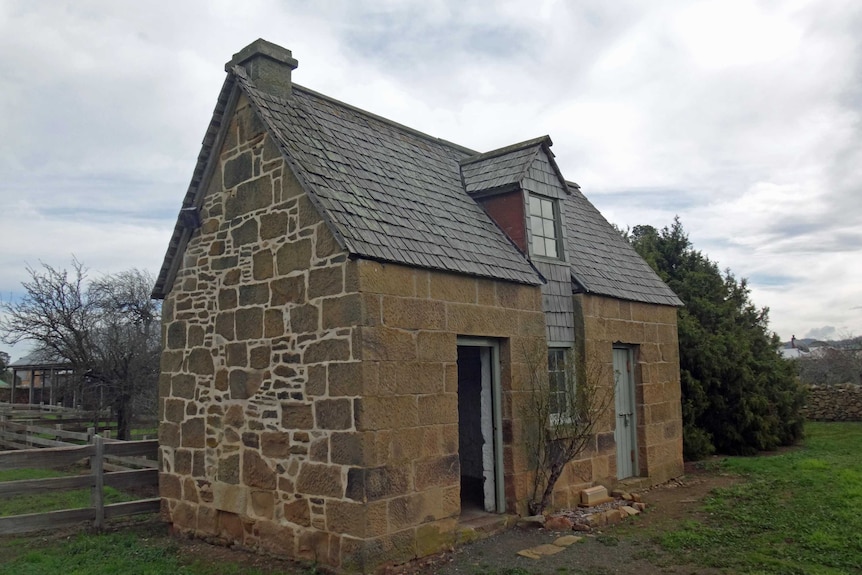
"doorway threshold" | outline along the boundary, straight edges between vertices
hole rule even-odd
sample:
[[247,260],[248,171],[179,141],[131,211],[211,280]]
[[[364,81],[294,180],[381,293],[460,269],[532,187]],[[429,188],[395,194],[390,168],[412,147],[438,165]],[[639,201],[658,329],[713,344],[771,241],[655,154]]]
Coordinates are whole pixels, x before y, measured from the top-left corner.
[[517,523],[517,515],[490,513],[474,507],[462,509],[457,529],[457,543],[466,543],[492,536],[507,530]]

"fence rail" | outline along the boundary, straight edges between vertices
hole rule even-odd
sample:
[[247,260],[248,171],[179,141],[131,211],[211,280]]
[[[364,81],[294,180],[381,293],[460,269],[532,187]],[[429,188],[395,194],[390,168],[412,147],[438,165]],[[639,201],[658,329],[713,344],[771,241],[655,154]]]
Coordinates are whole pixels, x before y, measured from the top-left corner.
[[[154,468],[159,444],[156,440],[121,442],[107,440],[96,434],[89,445],[53,447],[0,452],[0,470],[32,468],[54,468],[72,465],[84,459],[89,459],[91,472],[86,475],[0,482],[0,495],[5,497],[38,491],[92,488],[92,506],[85,508],[46,512],[5,517],[0,517],[0,534],[12,534],[74,525],[84,521],[93,521],[95,528],[102,528],[105,519],[134,514],[155,512],[159,510],[160,499],[156,497],[114,504],[104,504],[104,486],[122,488],[158,486],[158,471]],[[144,468],[120,471],[106,472],[106,462],[108,458],[120,459]],[[144,456],[148,459],[130,459]]]

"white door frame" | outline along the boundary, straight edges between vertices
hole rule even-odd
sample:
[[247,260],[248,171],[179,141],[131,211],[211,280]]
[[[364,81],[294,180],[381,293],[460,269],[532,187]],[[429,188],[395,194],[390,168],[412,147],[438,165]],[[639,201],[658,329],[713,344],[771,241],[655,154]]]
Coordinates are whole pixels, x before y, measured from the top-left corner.
[[[504,482],[502,422],[502,401],[500,365],[500,347],[498,341],[490,338],[462,337],[458,336],[457,347],[480,347],[480,352],[482,379],[482,404],[490,400],[490,409],[482,409],[482,429],[486,444],[491,438],[492,469],[485,469],[484,495],[486,511],[504,513],[506,508]],[[489,412],[490,422],[486,416]]]

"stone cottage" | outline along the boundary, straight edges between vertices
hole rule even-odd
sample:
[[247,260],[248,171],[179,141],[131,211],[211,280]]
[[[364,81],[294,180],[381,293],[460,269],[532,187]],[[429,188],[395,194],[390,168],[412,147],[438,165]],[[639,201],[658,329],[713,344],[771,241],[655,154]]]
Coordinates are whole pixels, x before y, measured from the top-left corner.
[[160,385],[161,492],[164,516],[177,530],[356,571],[429,554],[451,545],[464,509],[513,514],[526,512],[532,472],[520,406],[531,391],[524,349],[547,350],[550,368],[573,346],[616,371],[615,407],[583,460],[570,464],[554,495],[554,505],[570,505],[583,486],[632,478],[657,483],[682,473],[681,418],[675,296],[559,170],[547,136],[484,153],[429,136],[294,84],[291,75],[297,64],[290,51],[259,39],[232,57],[153,295],[164,300],[164,347]]

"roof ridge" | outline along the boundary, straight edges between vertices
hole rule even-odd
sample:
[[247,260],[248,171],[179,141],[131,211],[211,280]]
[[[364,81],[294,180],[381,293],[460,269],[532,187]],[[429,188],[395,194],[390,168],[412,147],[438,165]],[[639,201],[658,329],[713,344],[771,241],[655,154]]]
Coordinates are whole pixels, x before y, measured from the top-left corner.
[[531,147],[545,144],[550,147],[552,143],[550,135],[545,135],[514,144],[486,152],[477,154],[473,156],[463,159],[459,163],[462,167],[480,161],[494,157],[503,155]]
[[393,127],[424,139],[453,148],[460,152],[471,155],[479,153],[474,150],[442,138],[435,137],[423,132],[400,123],[371,112],[308,88],[294,83],[291,88],[301,91],[318,98],[325,100]]

